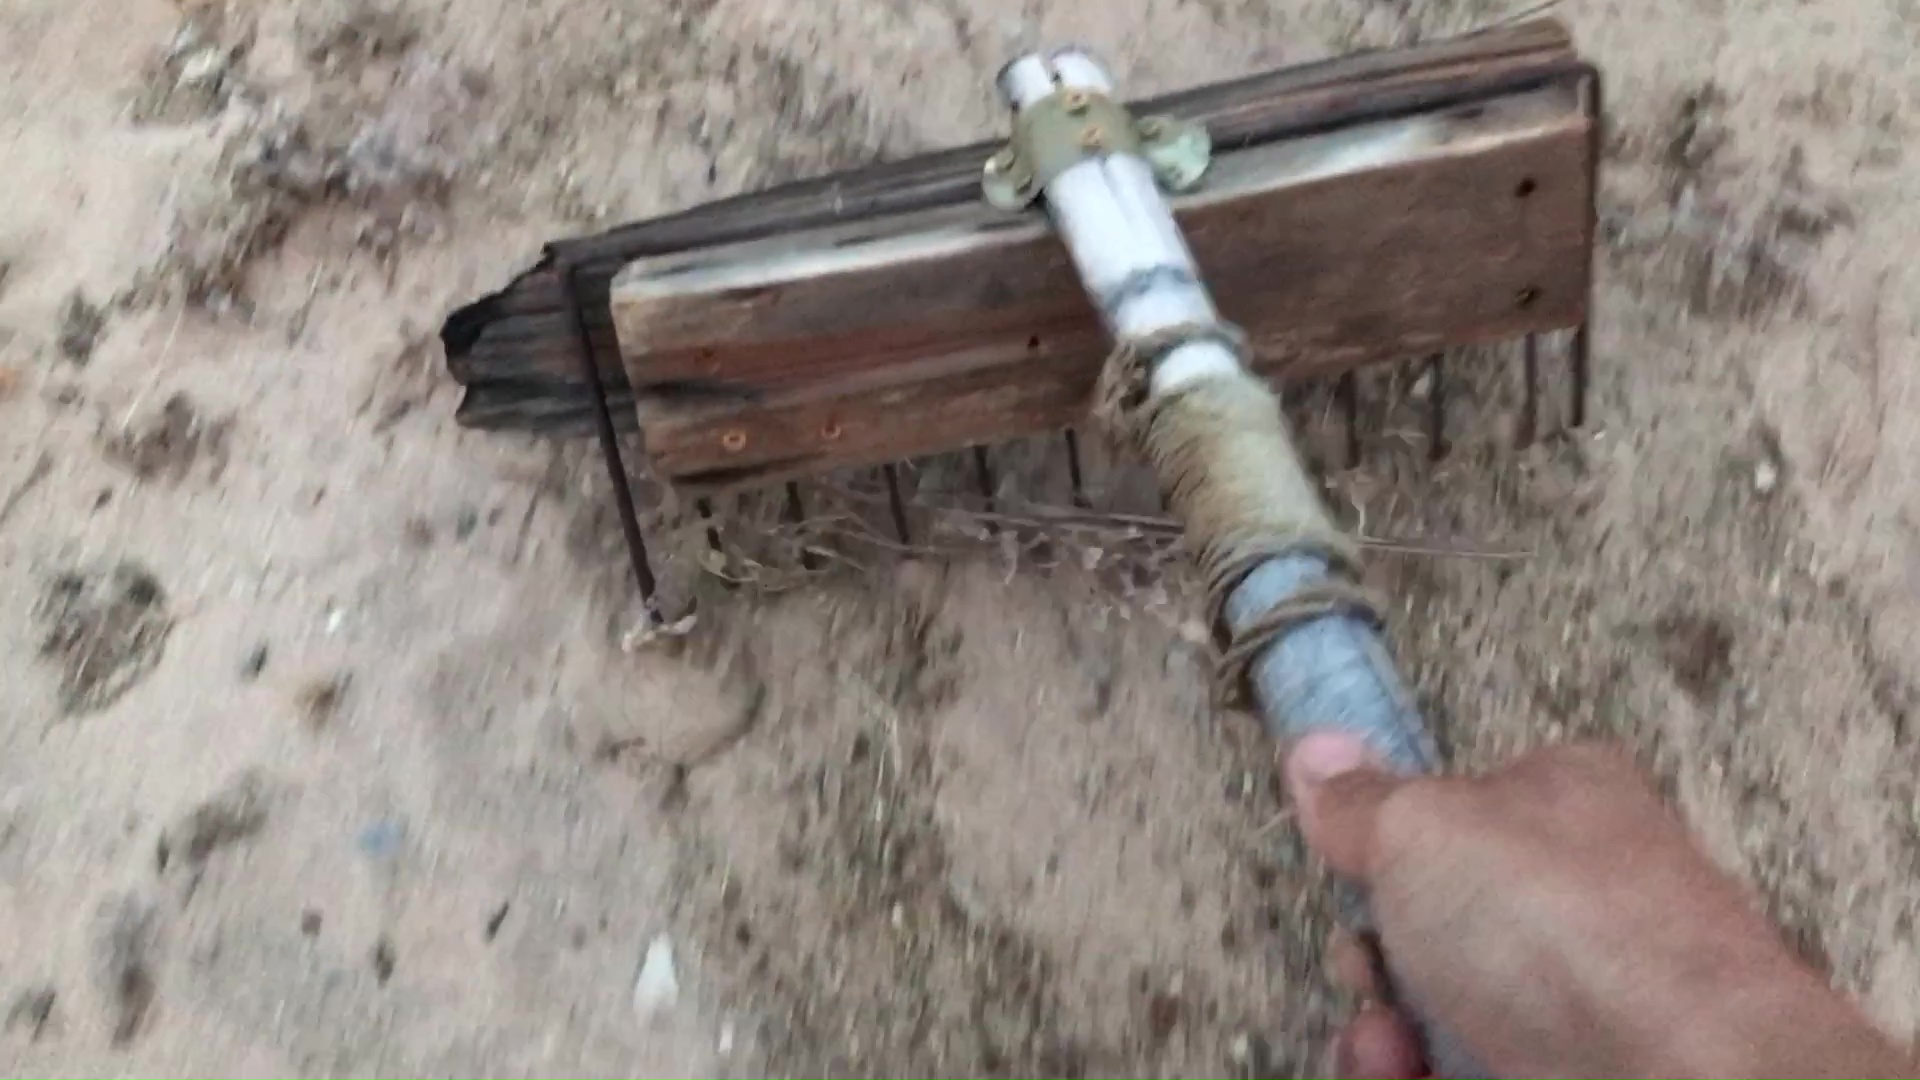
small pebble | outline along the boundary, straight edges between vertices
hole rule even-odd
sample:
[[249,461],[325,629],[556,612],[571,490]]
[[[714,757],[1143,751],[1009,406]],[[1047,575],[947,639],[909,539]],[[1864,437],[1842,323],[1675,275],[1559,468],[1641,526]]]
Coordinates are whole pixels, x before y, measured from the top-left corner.
[[383,986],[389,982],[395,970],[397,959],[393,945],[386,936],[382,935],[377,941],[370,955],[370,961],[379,984]]
[[389,819],[382,819],[363,828],[356,838],[356,845],[361,852],[371,858],[383,859],[391,857],[398,852],[404,839],[404,830],[401,824]]
[[244,660],[240,670],[240,676],[243,682],[251,682],[257,679],[262,673],[267,664],[269,657],[269,648],[264,642],[255,646],[248,654]]
[[1435,378],[1433,370],[1429,367],[1413,382],[1410,392],[1412,398],[1419,401],[1426,401],[1431,397],[1434,388]]
[[207,88],[216,87],[224,77],[228,61],[223,51],[216,47],[207,47],[194,52],[182,64],[176,85],[182,88]]
[[1763,457],[1754,467],[1753,486],[1757,494],[1764,496],[1770,495],[1777,489],[1780,478],[1780,468],[1769,458]]
[[38,1042],[50,1024],[59,994],[54,988],[43,986],[28,989],[20,993],[9,1008],[5,1020],[5,1029],[9,1032],[21,1032],[25,1034],[28,1042]]
[[653,1018],[677,1002],[679,991],[672,943],[665,934],[655,937],[649,945],[635,985],[634,994],[634,1008],[642,1020]]

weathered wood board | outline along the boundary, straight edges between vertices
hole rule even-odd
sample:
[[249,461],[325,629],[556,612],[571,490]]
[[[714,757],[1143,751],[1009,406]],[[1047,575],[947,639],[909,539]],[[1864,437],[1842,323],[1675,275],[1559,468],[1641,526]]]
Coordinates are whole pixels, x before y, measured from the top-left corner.
[[[980,204],[897,215],[635,261],[614,282],[611,306],[654,472],[686,486],[727,486],[949,450],[1067,427],[1083,419],[1108,345],[1063,248],[1039,215],[1009,217]],[[1342,371],[1364,363],[1577,326],[1586,318],[1590,254],[1590,127],[1572,80],[1475,105],[1299,137],[1224,156],[1205,189],[1174,204],[1197,261],[1224,314],[1249,331],[1261,371],[1280,379]]]
[[[608,304],[612,276],[634,259],[744,242],[789,232],[977,203],[979,169],[995,145],[983,143],[712,203],[673,215],[551,245],[539,263],[501,290],[452,313],[441,332],[450,374],[467,388],[458,416],[463,426],[564,435],[591,433],[591,397],[573,330],[562,267],[570,267],[580,307],[602,365],[601,374],[618,426],[631,431],[635,424],[634,400],[621,367]],[[1576,60],[1565,30],[1553,20],[1539,20],[1412,48],[1355,55],[1187,91],[1136,105],[1136,111],[1169,113],[1206,123],[1221,150],[1234,150],[1347,126],[1361,118],[1411,114],[1498,87],[1563,78]]]

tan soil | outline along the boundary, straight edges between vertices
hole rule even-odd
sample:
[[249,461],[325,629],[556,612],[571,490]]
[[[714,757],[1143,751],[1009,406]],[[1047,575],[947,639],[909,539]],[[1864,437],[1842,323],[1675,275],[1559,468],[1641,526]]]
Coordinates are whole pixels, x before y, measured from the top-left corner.
[[[1462,0],[1103,3],[849,1],[818,10],[763,0],[306,0],[12,0],[0,6],[0,136],[9,168],[0,221],[0,611],[0,1070],[12,1074],[1295,1073],[1312,1069],[1338,1011],[1317,964],[1327,902],[1275,793],[1271,752],[1247,723],[1212,711],[1182,581],[1128,596],[1104,574],[1009,564],[990,543],[959,563],[887,565],[783,595],[714,592],[688,642],[629,655],[619,644],[635,615],[595,461],[586,451],[457,431],[431,331],[448,308],[505,280],[546,238],[991,130],[990,74],[1023,41],[1087,42],[1141,92],[1479,25],[1524,7]],[[1920,171],[1908,158],[1920,13],[1908,0],[1831,4],[1632,1],[1559,7],[1612,79],[1595,425],[1517,454],[1507,449],[1514,353],[1459,360],[1454,454],[1435,468],[1411,448],[1413,377],[1381,376],[1367,466],[1335,481],[1372,533],[1499,557],[1379,555],[1375,583],[1401,597],[1400,648],[1445,741],[1467,766],[1551,739],[1622,736],[1661,770],[1720,858],[1758,881],[1796,942],[1904,1037],[1920,1022],[1920,802],[1920,426],[1902,419],[1920,400]],[[649,942],[675,943],[679,1001],[642,1017],[633,987]]]

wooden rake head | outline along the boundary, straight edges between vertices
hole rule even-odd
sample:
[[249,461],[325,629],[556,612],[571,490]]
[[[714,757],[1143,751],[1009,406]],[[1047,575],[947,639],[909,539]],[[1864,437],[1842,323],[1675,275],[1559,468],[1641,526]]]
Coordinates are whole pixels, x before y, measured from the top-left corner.
[[[1038,212],[1008,214],[981,199],[982,166],[999,148],[982,144],[774,189],[552,245],[539,265],[500,291],[452,314],[442,332],[450,373],[467,388],[457,417],[464,426],[600,438],[641,590],[650,600],[655,584],[618,436],[639,430],[650,473],[696,500],[716,550],[721,542],[708,499],[720,492],[785,483],[785,513],[805,515],[800,479],[843,469],[879,469],[892,526],[907,544],[911,526],[897,461],[958,451],[989,508],[997,490],[988,446],[1058,431],[1076,503],[1087,501],[1077,426],[1085,421],[1108,342],[1063,246]],[[1445,358],[1450,350],[1522,339],[1526,392],[1518,438],[1530,442],[1542,428],[1541,336],[1566,331],[1568,402],[1553,413],[1574,428],[1585,423],[1597,169],[1603,117],[1600,79],[1556,21],[1541,20],[1431,45],[1345,57],[1175,94],[1135,108],[1205,125],[1216,147],[1211,175],[1173,208],[1223,314],[1249,333],[1258,370],[1276,380],[1333,379],[1349,465],[1360,457],[1358,369],[1397,361],[1428,365],[1427,436],[1434,457],[1446,450]]]

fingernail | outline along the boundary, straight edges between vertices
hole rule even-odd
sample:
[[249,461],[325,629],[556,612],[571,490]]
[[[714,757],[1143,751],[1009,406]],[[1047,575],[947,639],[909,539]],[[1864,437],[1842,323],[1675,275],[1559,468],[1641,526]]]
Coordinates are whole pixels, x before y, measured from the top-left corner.
[[1339,776],[1370,766],[1373,762],[1373,755],[1363,740],[1356,736],[1330,733],[1308,735],[1297,743],[1288,758],[1288,770],[1297,782],[1312,785],[1322,784]]

